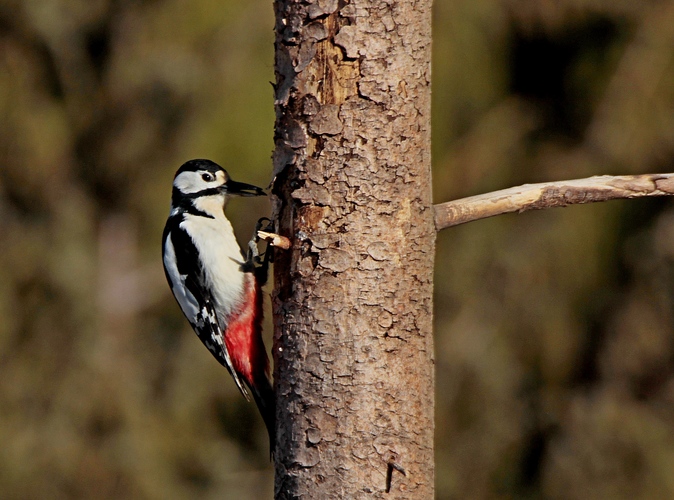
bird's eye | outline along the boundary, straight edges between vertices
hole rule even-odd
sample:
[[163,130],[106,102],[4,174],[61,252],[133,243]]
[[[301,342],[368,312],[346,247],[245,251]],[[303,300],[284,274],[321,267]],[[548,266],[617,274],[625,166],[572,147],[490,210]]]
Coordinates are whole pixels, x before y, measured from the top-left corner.
[[207,182],[210,182],[214,180],[214,177],[209,173],[206,173],[202,174],[202,179]]

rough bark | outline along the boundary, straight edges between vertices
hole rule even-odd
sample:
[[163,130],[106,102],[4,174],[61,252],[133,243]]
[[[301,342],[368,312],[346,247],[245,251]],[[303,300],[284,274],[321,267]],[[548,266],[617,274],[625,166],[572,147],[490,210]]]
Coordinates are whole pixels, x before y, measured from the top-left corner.
[[430,188],[430,0],[413,3],[357,0],[347,3],[330,0],[304,2],[276,1],[276,133],[274,199],[278,232],[291,238],[293,248],[276,254],[274,304],[275,331],[274,348],[278,427],[276,461],[276,498],[433,498],[434,481],[433,447],[434,379],[432,331],[432,283],[435,234]]

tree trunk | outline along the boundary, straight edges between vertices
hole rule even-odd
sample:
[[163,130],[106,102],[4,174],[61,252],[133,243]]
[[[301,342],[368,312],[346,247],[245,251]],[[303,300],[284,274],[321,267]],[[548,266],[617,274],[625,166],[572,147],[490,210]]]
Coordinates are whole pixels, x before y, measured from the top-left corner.
[[280,233],[292,238],[292,250],[276,252],[274,312],[275,324],[274,353],[277,402],[276,498],[432,498],[434,485],[433,439],[434,379],[432,328],[432,284],[435,235],[431,205],[430,151],[430,95],[431,1],[408,2],[319,0],[314,2],[276,1],[276,131],[274,209]]

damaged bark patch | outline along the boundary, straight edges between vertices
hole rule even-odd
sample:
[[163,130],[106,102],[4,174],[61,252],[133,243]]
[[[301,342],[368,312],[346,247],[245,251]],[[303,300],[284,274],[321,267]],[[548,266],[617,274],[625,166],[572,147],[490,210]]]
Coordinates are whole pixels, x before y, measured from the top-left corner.
[[339,117],[340,106],[336,105],[323,105],[310,121],[310,129],[313,133],[318,134],[336,135],[342,131],[343,125]]

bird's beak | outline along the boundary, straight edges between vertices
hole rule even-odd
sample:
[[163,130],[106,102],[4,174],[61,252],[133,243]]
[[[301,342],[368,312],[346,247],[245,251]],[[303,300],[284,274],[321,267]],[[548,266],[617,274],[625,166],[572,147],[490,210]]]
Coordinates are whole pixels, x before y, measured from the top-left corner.
[[224,184],[222,186],[223,191],[228,195],[233,196],[241,196],[245,197],[252,196],[267,196],[263,189],[256,186],[244,183],[237,182],[230,179]]

